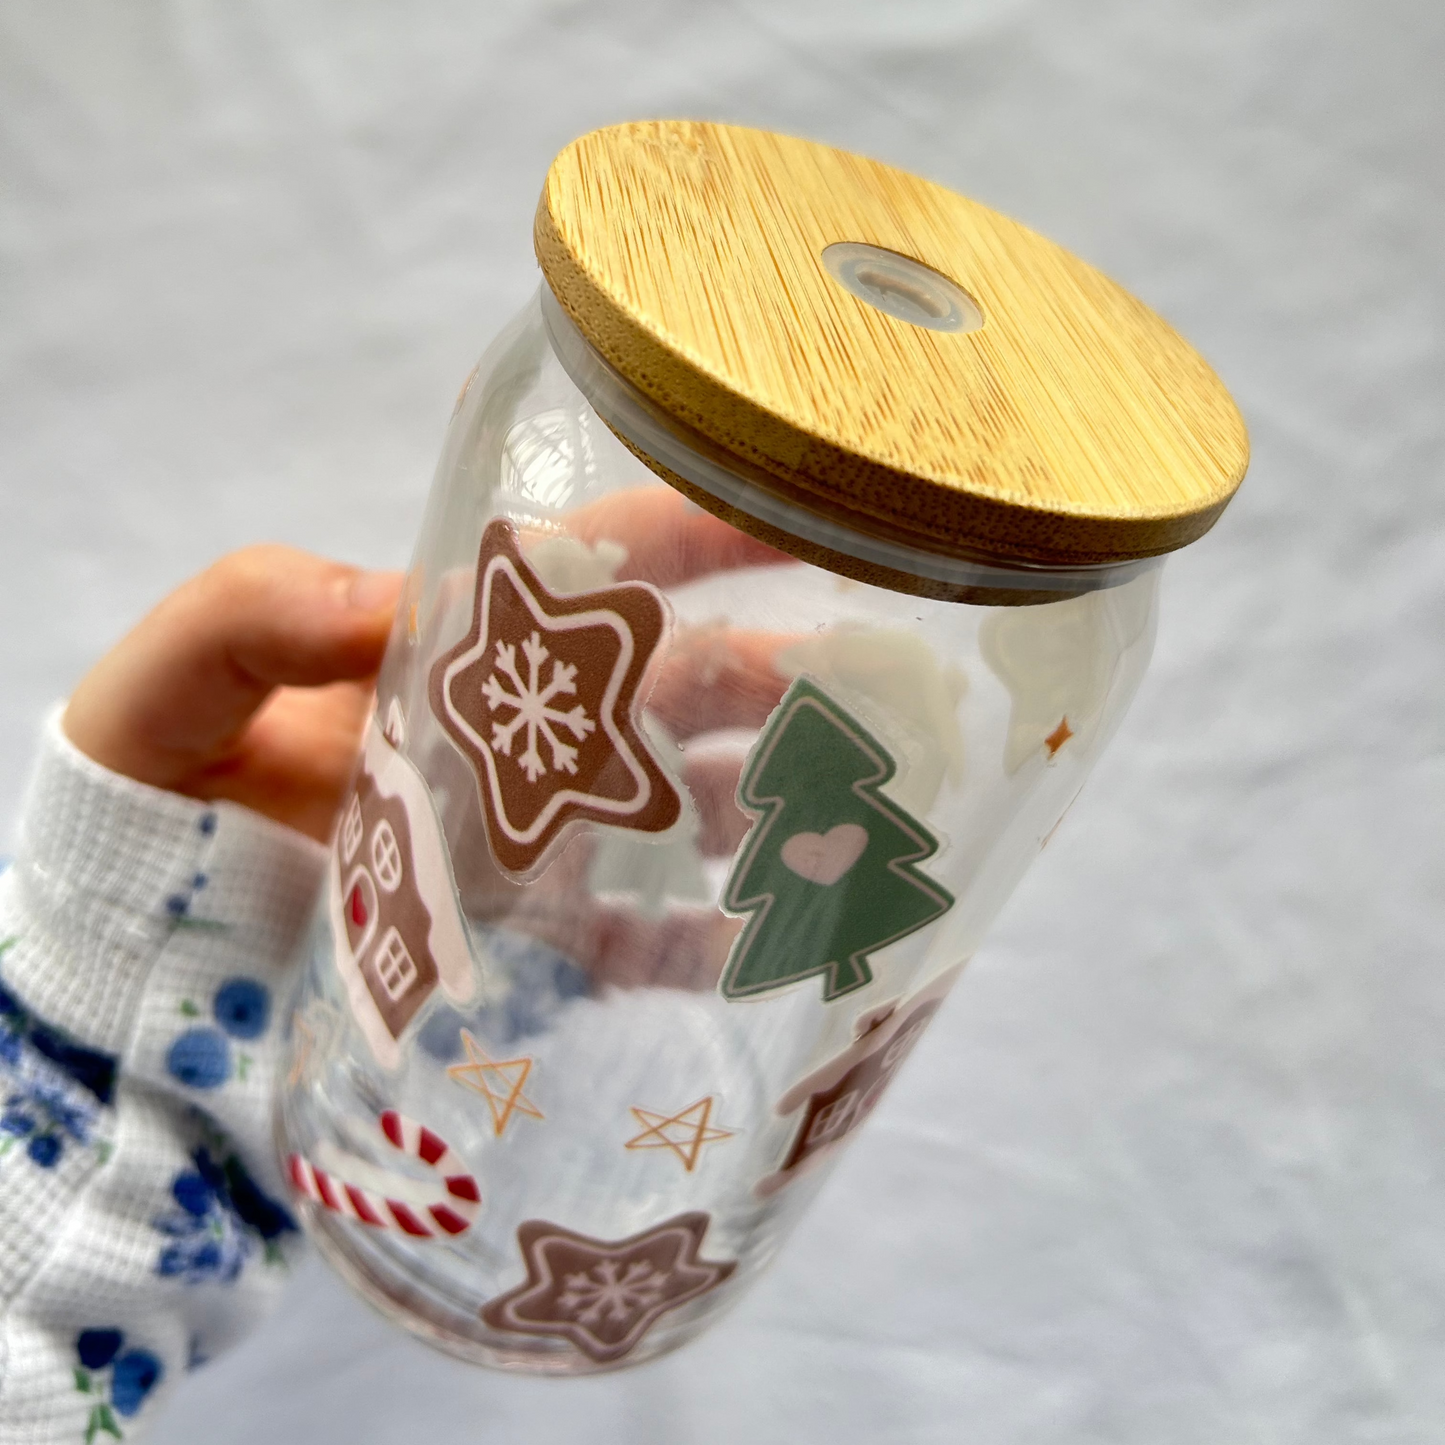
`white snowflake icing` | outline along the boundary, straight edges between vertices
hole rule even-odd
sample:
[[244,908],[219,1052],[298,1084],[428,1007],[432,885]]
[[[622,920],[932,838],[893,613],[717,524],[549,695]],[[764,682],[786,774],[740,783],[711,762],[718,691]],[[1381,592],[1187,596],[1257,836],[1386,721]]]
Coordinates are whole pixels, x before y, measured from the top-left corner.
[[494,670],[481,689],[491,710],[512,709],[516,712],[507,722],[492,722],[491,747],[509,758],[516,738],[525,726],[526,749],[516,760],[533,784],[547,769],[538,745],[543,738],[550,748],[552,769],[576,774],[578,749],[561,740],[553,725],[566,728],[579,743],[597,727],[580,703],[567,712],[550,705],[554,698],[575,693],[576,666],[554,658],[550,681],[542,683],[542,668],[550,653],[541,643],[539,632],[535,631],[520,644],[529,668],[526,682],[518,671],[515,645],[499,640],[496,644],[496,667],[513,685],[516,692],[509,692]]
[[568,1274],[565,1279],[566,1288],[557,1298],[558,1307],[569,1314],[581,1325],[594,1325],[604,1320],[620,1325],[662,1301],[670,1275],[641,1260],[634,1260],[619,1274],[619,1261],[602,1260],[585,1272]]

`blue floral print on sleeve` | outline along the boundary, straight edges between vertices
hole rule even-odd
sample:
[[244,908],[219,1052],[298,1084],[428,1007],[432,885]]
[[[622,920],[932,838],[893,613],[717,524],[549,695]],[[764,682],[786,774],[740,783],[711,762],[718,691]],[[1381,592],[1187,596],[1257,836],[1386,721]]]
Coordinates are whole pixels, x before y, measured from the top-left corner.
[[163,1245],[155,1266],[157,1274],[193,1285],[208,1282],[233,1283],[257,1248],[262,1248],[267,1263],[280,1263],[279,1239],[298,1227],[284,1206],[272,1200],[258,1187],[235,1154],[221,1160],[204,1144],[192,1152],[190,1168],[176,1176],[170,1192],[176,1207],[154,1219],[154,1227],[171,1242]]
[[104,1148],[94,1137],[101,1107],[111,1103],[118,1061],[113,1056],[79,1046],[61,1032],[33,1017],[18,997],[0,983],[0,1119],[0,1159],[23,1142],[25,1155],[38,1167],[50,1170],[62,1159],[68,1142],[97,1148],[104,1158]]
[[126,1349],[124,1332],[114,1328],[90,1328],[79,1333],[74,1344],[79,1363],[74,1372],[75,1390],[93,1398],[84,1438],[87,1445],[92,1445],[98,1435],[106,1434],[119,1441],[125,1437],[117,1416],[132,1419],[164,1376],[164,1365],[155,1354],[143,1348]]
[[251,978],[232,978],[220,986],[215,997],[213,1010],[220,1027],[234,1039],[253,1040],[261,1036],[268,1026],[270,1014],[270,996],[265,987]]
[[[198,1090],[218,1089],[233,1076],[244,1079],[251,1059],[243,1050],[233,1050],[231,1041],[246,1042],[260,1038],[268,1028],[271,1015],[271,998],[265,986],[252,979],[237,976],[222,983],[213,998],[212,1011],[219,1028],[208,1025],[189,1028],[173,1039],[166,1056],[167,1072],[185,1087]],[[198,1017],[201,1011],[192,1000],[183,1000],[179,1008],[184,1017]]]
[[219,1088],[231,1075],[231,1060],[229,1044],[221,1031],[209,1026],[186,1030],[171,1043],[166,1056],[167,1071],[179,1082],[189,1088],[200,1090]]

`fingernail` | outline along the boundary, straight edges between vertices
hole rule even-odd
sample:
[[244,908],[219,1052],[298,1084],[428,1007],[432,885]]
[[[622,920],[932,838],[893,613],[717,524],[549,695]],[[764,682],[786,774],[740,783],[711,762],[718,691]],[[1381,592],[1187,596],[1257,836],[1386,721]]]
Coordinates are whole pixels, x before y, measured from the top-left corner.
[[360,610],[373,611],[385,605],[394,605],[397,594],[398,573],[388,571],[362,571],[353,576],[346,593],[346,600],[349,605]]

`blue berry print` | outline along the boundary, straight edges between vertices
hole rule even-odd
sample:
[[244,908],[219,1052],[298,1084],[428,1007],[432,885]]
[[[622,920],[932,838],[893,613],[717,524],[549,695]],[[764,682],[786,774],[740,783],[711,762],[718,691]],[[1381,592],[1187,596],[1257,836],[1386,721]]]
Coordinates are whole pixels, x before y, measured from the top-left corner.
[[248,978],[234,978],[221,985],[214,999],[214,1013],[219,1026],[234,1039],[253,1040],[265,1033],[270,1017],[270,995],[264,986]]
[[31,1138],[26,1151],[31,1160],[40,1167],[48,1169],[53,1167],[59,1160],[63,1152],[62,1140],[53,1135],[47,1134]]
[[112,1367],[111,1401],[116,1411],[127,1418],[135,1415],[152,1389],[157,1385],[163,1374],[163,1368],[159,1358],[147,1351],[136,1348],[119,1357]]
[[185,1214],[194,1218],[205,1218],[215,1197],[213,1190],[200,1173],[186,1172],[177,1177],[172,1186],[172,1195]]
[[34,1131],[36,1126],[33,1118],[23,1111],[23,1100],[12,1098],[6,1105],[4,1113],[0,1117],[0,1130],[18,1138],[29,1137]]
[[231,1071],[230,1049],[226,1037],[217,1029],[207,1027],[188,1030],[175,1039],[167,1052],[166,1065],[168,1072],[186,1087],[198,1089],[217,1088],[229,1078]]
[[92,1445],[99,1435],[107,1435],[118,1441],[125,1437],[116,1416],[130,1418],[137,1414],[147,1398],[163,1378],[164,1368],[160,1359],[151,1351],[141,1348],[126,1349],[123,1332],[113,1328],[92,1328],[81,1331],[74,1342],[79,1365],[74,1372],[75,1389],[91,1401],[84,1437],[85,1445]]
[[124,1338],[122,1333],[115,1329],[88,1329],[79,1334],[76,1344],[78,1358],[87,1369],[97,1370],[106,1368],[121,1350]]

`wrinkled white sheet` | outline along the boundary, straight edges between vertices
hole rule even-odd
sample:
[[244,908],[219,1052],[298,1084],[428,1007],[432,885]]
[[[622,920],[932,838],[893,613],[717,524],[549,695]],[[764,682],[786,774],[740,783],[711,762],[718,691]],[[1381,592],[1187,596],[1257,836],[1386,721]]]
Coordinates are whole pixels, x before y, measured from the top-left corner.
[[1103,1441],[1111,1445],[1437,1441],[1445,1436],[1445,989],[1442,979],[1442,472],[1445,9],[1434,0],[777,0],[127,5],[9,0],[0,23],[0,818],[11,818],[39,714],[148,602],[224,549],[269,537],[376,564],[404,563],[455,389],[483,345],[534,284],[529,222],[548,158],[575,133],[618,118],[675,113],[745,121],[824,138],[919,170],[1019,216],[1102,266],[1171,318],[1214,362],[1243,404],[1256,446],[1251,479],[1214,534],[1170,564],[1157,662],[1112,752],[872,1123],[773,1272],[711,1336],[656,1366],[578,1384],[508,1378],[459,1366],[388,1330],[313,1261],[271,1329],[187,1382],[155,1441],[766,1443]]

